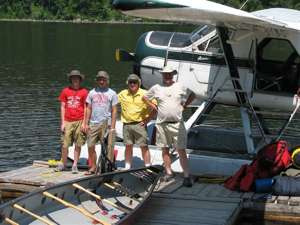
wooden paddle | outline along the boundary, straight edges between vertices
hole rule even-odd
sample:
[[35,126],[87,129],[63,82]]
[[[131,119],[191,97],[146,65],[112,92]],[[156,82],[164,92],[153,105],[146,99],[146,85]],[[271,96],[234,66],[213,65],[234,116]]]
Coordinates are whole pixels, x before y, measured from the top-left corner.
[[111,225],[111,224],[104,221],[103,221],[97,217],[93,215],[86,210],[77,206],[74,205],[60,198],[55,196],[52,194],[48,192],[43,192],[43,196],[44,194],[45,196],[55,200],[64,205],[67,207],[72,208],[78,211],[87,217],[102,224],[103,225]]
[[107,143],[108,141],[107,148],[107,158],[111,161],[109,162],[114,162],[114,148],[116,136],[116,132],[113,130],[108,133],[108,139]]

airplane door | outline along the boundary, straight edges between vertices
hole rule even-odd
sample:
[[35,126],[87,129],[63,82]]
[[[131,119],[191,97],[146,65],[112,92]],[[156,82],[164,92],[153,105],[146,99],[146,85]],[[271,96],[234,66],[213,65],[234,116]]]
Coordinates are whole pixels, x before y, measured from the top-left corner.
[[[180,71],[178,79],[181,82],[192,89],[198,96],[204,99],[207,99],[213,96],[215,92],[219,92],[215,98],[215,101],[225,104],[235,104],[237,103],[234,89],[227,65],[225,61],[218,37],[216,36],[196,46],[198,48],[193,50],[193,60],[187,61],[181,60],[178,66]],[[248,62],[252,60],[245,58],[243,59],[238,59],[237,62],[240,79],[239,81],[244,91],[251,95],[253,84],[253,73]]]
[[181,60],[179,64],[179,75],[178,80],[183,83],[194,91],[196,95],[203,99],[206,99],[213,95],[214,91],[225,81],[226,77],[223,73],[228,74],[226,71],[226,65],[219,42],[217,36],[202,42],[196,44],[194,43],[192,47],[192,51],[189,53],[193,55],[189,61],[185,60]]

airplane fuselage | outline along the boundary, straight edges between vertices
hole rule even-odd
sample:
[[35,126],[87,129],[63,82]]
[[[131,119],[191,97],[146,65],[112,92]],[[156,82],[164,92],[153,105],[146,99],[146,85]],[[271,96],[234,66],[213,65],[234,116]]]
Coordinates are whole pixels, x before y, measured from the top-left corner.
[[[199,101],[207,100],[217,91],[214,101],[218,103],[233,105],[238,105],[231,77],[220,45],[218,36],[214,30],[203,36],[200,33],[197,40],[190,41],[190,34],[177,33],[172,38],[172,33],[155,31],[144,33],[138,40],[135,52],[136,72],[141,76],[144,87],[149,88],[157,83],[162,83],[162,78],[158,70],[162,68],[165,62],[178,71],[178,75],[174,77],[175,80],[182,83],[196,93]],[[266,35],[262,32],[243,32],[241,31],[234,34],[230,41],[235,56],[234,60],[237,66],[239,75],[239,81],[242,87],[242,91],[248,94],[250,100],[255,107],[264,108],[274,108],[284,111],[291,111],[294,107],[297,101],[295,94],[298,86],[299,74],[300,72],[298,63],[299,57],[297,51],[299,37],[295,38],[286,33],[279,35]],[[275,55],[271,54],[282,54],[283,51],[285,56]],[[167,45],[170,40],[170,46]]]

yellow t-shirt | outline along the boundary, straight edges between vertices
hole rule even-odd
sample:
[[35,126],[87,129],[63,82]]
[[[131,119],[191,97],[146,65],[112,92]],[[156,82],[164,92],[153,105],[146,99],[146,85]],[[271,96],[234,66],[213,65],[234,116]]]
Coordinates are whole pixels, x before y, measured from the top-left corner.
[[146,103],[142,99],[144,95],[147,92],[143,89],[139,88],[137,92],[133,95],[130,93],[128,89],[126,89],[122,91],[118,94],[118,99],[121,106],[121,121],[124,123],[138,122],[142,121],[149,116],[150,111]]

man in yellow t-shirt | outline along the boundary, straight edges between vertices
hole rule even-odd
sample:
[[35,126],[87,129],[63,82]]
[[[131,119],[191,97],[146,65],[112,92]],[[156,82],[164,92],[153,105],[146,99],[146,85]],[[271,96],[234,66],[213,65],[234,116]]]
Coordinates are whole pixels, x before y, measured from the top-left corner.
[[130,74],[127,80],[128,89],[122,90],[118,95],[118,99],[121,106],[121,119],[123,123],[123,141],[126,147],[125,150],[125,169],[129,169],[131,168],[133,149],[133,144],[136,144],[140,146],[145,166],[149,166],[151,165],[149,149],[147,143],[147,131],[146,127],[154,112],[150,108],[144,101],[142,97],[145,95],[146,91],[140,88],[141,82],[140,78],[135,74]]

